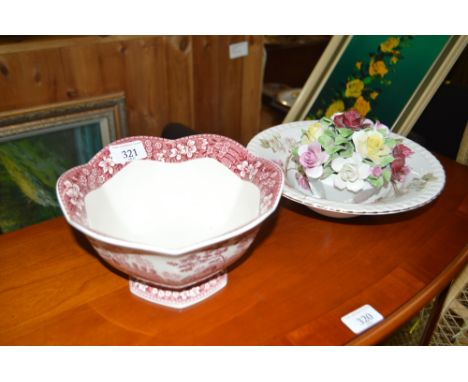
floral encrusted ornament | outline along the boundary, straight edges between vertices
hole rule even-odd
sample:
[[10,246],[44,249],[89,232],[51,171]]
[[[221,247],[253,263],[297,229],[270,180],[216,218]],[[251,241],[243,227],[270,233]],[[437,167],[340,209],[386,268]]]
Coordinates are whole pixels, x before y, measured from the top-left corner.
[[292,148],[290,158],[294,165],[297,172],[296,179],[302,188],[309,188],[315,196],[323,197],[323,191],[325,187],[334,188],[333,192],[336,196],[340,192],[350,192],[353,197],[352,201],[375,200],[386,195],[382,190],[390,191],[404,181],[411,172],[405,161],[413,152],[390,133],[389,128],[378,121],[374,122],[364,118],[355,110],[340,113],[336,113],[330,118],[324,117],[318,121],[311,122],[311,126],[303,131],[299,142]]

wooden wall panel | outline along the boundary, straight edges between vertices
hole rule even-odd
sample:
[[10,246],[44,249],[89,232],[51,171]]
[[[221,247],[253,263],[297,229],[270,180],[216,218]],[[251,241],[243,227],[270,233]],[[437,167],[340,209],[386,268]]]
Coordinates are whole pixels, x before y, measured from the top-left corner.
[[166,56],[167,65],[166,66],[166,77],[170,91],[168,92],[169,118],[171,121],[180,123],[194,127],[194,100],[193,69],[193,59],[192,38],[189,36],[169,36],[165,38]]
[[262,36],[249,36],[249,59],[245,61],[243,68],[242,77],[241,109],[240,132],[239,141],[248,143],[255,133],[259,131],[260,127],[261,101],[261,97],[263,82],[263,58],[264,42]]
[[[259,130],[261,93],[261,69],[263,38],[259,36],[170,36],[112,37],[88,37],[59,40],[31,41],[12,44],[0,44],[0,111],[4,111],[84,98],[122,91],[126,94],[129,134],[159,135],[167,122],[178,122],[186,124],[199,131],[223,134],[245,143]],[[229,44],[245,40],[249,41],[249,56],[233,59],[229,59]]]
[[219,112],[218,106],[220,102],[219,85],[219,66],[217,63],[219,52],[218,46],[216,38],[208,36],[197,36],[193,38],[193,66],[194,70],[193,74],[194,84],[194,126],[198,131],[207,132],[220,133]]
[[242,79],[244,62],[244,58],[229,59],[229,45],[245,40],[241,35],[235,37],[224,37],[218,40],[219,46],[217,64],[219,67],[219,93],[222,99],[218,106],[219,108],[219,118],[218,122],[222,131],[238,140],[240,139],[241,123],[241,102],[242,88]]
[[151,40],[139,40],[129,41],[126,45],[126,49],[124,54],[125,74],[125,82],[124,86],[128,101],[127,105],[129,112],[129,125],[136,134],[153,135],[158,135],[165,124],[169,121],[168,114],[168,91],[166,77],[166,66],[164,50],[164,46],[161,39],[153,39]]
[[64,64],[60,66],[64,73],[64,80],[67,87],[66,93],[69,98],[81,98],[104,94],[103,79],[102,73],[104,69],[100,64],[99,55],[99,50],[97,44],[82,46],[78,49],[77,47],[65,47],[60,50],[61,62]]

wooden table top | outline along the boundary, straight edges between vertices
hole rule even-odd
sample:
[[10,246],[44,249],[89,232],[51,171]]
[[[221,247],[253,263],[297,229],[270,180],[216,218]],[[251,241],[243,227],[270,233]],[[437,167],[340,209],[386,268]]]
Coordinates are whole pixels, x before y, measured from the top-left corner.
[[[84,236],[71,229],[62,217],[0,236],[0,345],[305,345],[376,344],[410,318],[446,286],[467,263],[468,213],[468,168],[440,157],[447,174],[447,184],[441,196],[428,205],[417,210],[395,215],[362,217],[340,220],[323,217],[283,198],[277,211],[263,226],[251,249],[229,272],[228,286],[204,302],[180,311],[161,307],[137,298],[129,292],[127,278],[100,260]],[[339,320],[342,316],[365,304],[370,304],[384,316],[384,320],[361,335],[355,335]]]

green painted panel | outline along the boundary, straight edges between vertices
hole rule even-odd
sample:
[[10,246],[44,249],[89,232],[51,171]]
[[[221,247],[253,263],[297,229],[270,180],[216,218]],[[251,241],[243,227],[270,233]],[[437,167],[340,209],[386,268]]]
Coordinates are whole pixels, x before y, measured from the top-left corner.
[[0,143],[0,233],[9,232],[57,216],[61,216],[61,212],[55,194],[55,185],[58,178],[67,169],[86,162],[103,146],[99,122],[93,122],[81,126],[24,138],[16,139]]
[[350,42],[316,101],[309,112],[307,118],[312,119],[318,118],[325,114],[329,115],[334,111],[341,111],[355,108],[367,117],[374,120],[379,120],[388,126],[392,126],[400,113],[448,41],[450,36],[353,36]]

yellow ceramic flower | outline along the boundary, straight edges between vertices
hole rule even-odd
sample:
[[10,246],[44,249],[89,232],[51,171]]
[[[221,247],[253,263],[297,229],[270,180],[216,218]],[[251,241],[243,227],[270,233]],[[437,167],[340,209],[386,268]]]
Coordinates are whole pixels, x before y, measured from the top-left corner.
[[337,100],[330,104],[326,111],[325,115],[328,119],[329,118],[334,114],[339,112],[343,112],[345,110],[345,106],[343,101],[341,100]]
[[374,100],[376,99],[379,94],[379,93],[375,91],[371,93],[370,92],[370,97]]
[[370,76],[374,76],[379,75],[383,77],[388,73],[388,69],[383,61],[379,60],[380,61],[374,61],[374,59],[372,59],[369,66],[369,72]]
[[384,141],[383,137],[380,133],[376,132],[372,132],[368,134],[367,145],[368,157],[371,159],[375,162],[377,162],[379,157],[379,153],[385,149]]
[[371,109],[370,104],[366,99],[361,96],[359,97],[358,97],[353,107],[354,107],[355,110],[359,112],[359,114],[363,117],[365,117]]
[[360,70],[362,66],[362,62],[361,61],[357,61],[355,64],[356,68],[359,70]]
[[401,39],[392,37],[392,38],[387,39],[387,40],[380,44],[380,48],[382,52],[392,52],[399,44],[400,40]]
[[364,84],[361,80],[357,79],[356,79],[349,81],[346,85],[345,97],[351,98],[349,97],[356,98],[360,96],[361,96],[362,91],[364,88]]
[[304,135],[302,141],[303,144],[309,144],[317,141],[319,137],[323,134],[324,130],[324,128],[321,123],[317,121],[317,122],[312,123],[307,130]]
[[398,58],[397,56],[393,56],[390,60],[390,61],[392,64],[396,64],[398,62]]
[[356,148],[356,151],[364,158],[368,158],[372,160],[375,164],[379,165],[382,158],[390,154],[390,148],[385,145],[384,136],[380,132],[374,131],[367,131],[361,130],[355,133],[354,133],[352,138]]

